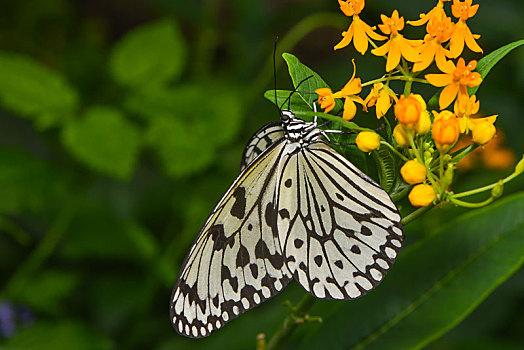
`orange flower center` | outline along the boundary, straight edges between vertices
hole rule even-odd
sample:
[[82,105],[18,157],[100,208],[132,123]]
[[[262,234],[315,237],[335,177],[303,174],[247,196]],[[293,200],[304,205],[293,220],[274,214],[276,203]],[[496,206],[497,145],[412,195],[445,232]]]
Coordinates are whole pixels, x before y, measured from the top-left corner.
[[454,25],[449,17],[445,17],[441,19],[434,15],[427,25],[427,32],[432,36],[440,43],[447,42],[445,41],[449,40],[454,30]]

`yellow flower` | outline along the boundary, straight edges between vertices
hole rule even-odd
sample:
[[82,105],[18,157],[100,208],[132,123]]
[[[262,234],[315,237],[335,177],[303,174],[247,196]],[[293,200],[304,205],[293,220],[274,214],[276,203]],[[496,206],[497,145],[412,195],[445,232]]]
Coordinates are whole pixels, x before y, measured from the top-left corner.
[[[472,140],[477,143],[483,145],[487,143],[492,140],[496,133],[496,129],[494,125],[488,121],[483,121],[481,122],[477,122],[472,129]],[[485,119],[487,118],[482,118]]]
[[420,184],[415,186],[414,186],[409,195],[408,198],[411,204],[416,207],[421,207],[426,206],[432,203],[435,198],[435,192],[432,186],[425,184]]
[[398,146],[404,147],[409,146],[409,139],[404,126],[400,124],[397,124],[394,129],[393,132],[393,136]]
[[400,171],[401,175],[405,182],[411,185],[423,182],[426,178],[426,167],[415,160],[409,160],[401,167]]
[[460,132],[466,134],[471,130],[479,123],[489,122],[492,126],[498,116],[496,115],[491,116],[482,118],[475,118],[471,117],[479,112],[479,107],[480,103],[476,100],[476,96],[472,95],[471,97],[466,97],[460,98],[455,101],[454,108],[454,112],[459,120],[460,128]]
[[418,122],[420,118],[422,113],[425,113],[426,107],[425,102],[420,95],[411,94],[406,98],[403,94],[398,100],[394,107],[394,113],[398,121],[403,124],[409,129]]
[[404,18],[399,16],[398,11],[395,9],[391,17],[380,15],[383,23],[378,25],[379,29],[386,35],[390,35],[390,39],[383,45],[370,51],[375,55],[380,56],[385,56],[387,53],[386,71],[388,72],[398,66],[401,56],[411,62],[417,62],[419,59],[419,52],[417,48],[422,42],[421,40],[409,40],[405,38],[399,33],[404,27]]
[[458,0],[453,0],[453,4],[451,7],[453,16],[460,19],[456,24],[455,29],[451,37],[450,44],[450,51],[453,58],[457,57],[462,53],[465,43],[469,49],[475,52],[484,52],[474,40],[480,38],[480,35],[472,34],[466,23],[466,20],[474,16],[478,10],[479,4],[472,5],[472,0],[466,0],[462,2]]
[[479,72],[472,72],[476,68],[477,62],[473,60],[469,62],[467,67],[463,58],[459,58],[456,67],[451,61],[447,61],[445,67],[441,70],[446,74],[426,74],[425,77],[429,83],[437,87],[445,87],[441,92],[439,99],[439,105],[441,110],[449,106],[457,96],[458,93],[458,98],[469,97],[467,89],[469,87],[477,87],[482,81]]
[[449,111],[445,110],[437,114],[435,111],[433,111],[435,119],[434,119],[432,131],[432,136],[438,149],[441,151],[445,151],[458,140],[460,129],[458,120],[454,114]]
[[[385,115],[391,106],[394,93],[382,83],[375,83],[370,93],[364,101],[364,108],[367,112],[367,107],[376,106],[376,115],[378,120]],[[392,92],[393,96],[390,95]]]
[[343,48],[349,45],[353,40],[355,49],[363,55],[368,50],[368,37],[369,37],[375,40],[385,40],[385,37],[374,32],[373,28],[360,19],[359,15],[366,4],[364,0],[349,0],[345,1],[339,0],[339,4],[342,11],[346,16],[352,16],[352,22],[348,30],[342,33],[343,38],[334,48],[334,50]]
[[379,148],[380,144],[380,137],[377,133],[370,131],[362,131],[357,135],[356,142],[357,147],[362,151],[367,153]]
[[425,70],[434,60],[439,68],[440,70],[445,69],[446,57],[451,57],[451,53],[442,46],[442,44],[449,40],[454,30],[454,23],[452,23],[451,19],[444,14],[441,15],[435,14],[431,16],[426,27],[427,33],[424,38],[424,42],[421,46],[420,61],[416,62],[413,67],[413,72]]
[[407,23],[413,26],[419,26],[424,24],[429,21],[431,17],[435,15],[440,16],[445,15],[445,13],[443,7],[444,6],[443,2],[449,1],[451,0],[439,0],[436,6],[432,9],[426,14],[422,14],[420,15],[420,19],[415,21],[407,21]]

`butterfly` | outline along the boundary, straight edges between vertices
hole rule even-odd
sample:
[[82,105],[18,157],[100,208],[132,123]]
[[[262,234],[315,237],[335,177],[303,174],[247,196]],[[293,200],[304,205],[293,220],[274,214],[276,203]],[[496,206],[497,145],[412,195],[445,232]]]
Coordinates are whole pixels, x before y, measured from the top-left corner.
[[195,338],[205,337],[239,315],[277,294],[294,278],[312,296],[324,299],[353,299],[364,295],[379,284],[394,262],[403,242],[403,233],[400,214],[386,191],[330,146],[325,131],[319,128],[316,117],[312,122],[301,120],[291,111],[280,109],[281,121],[264,126],[248,142],[241,161],[241,172],[213,210],[190,249],[173,290],[170,303],[170,316],[174,329],[182,335]]

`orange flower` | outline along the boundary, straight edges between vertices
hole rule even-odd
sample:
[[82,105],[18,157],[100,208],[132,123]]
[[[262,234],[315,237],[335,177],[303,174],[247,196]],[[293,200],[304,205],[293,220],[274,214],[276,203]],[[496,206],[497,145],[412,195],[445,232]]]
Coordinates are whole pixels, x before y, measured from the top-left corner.
[[378,25],[379,29],[386,35],[390,35],[390,39],[383,45],[370,51],[375,55],[380,56],[387,56],[386,71],[388,72],[399,65],[401,56],[411,62],[415,62],[419,61],[419,53],[417,47],[423,42],[420,40],[409,40],[405,38],[399,33],[404,27],[404,18],[399,16],[398,11],[394,10],[391,17],[380,15],[383,23]]
[[407,23],[413,26],[419,26],[424,24],[428,22],[432,16],[436,15],[440,17],[445,14],[443,7],[444,6],[443,2],[449,1],[451,0],[439,0],[436,6],[432,9],[426,14],[422,14],[420,15],[420,19],[415,21],[407,21]]
[[445,68],[446,60],[446,56],[451,58],[451,53],[442,46],[442,44],[449,40],[454,30],[454,23],[452,23],[451,19],[444,14],[440,15],[434,14],[430,19],[426,27],[427,34],[424,39],[424,42],[421,47],[420,57],[420,61],[415,63],[413,67],[414,72],[423,70],[429,66],[434,59],[435,59],[437,65],[441,70]]
[[472,0],[466,0],[462,2],[458,0],[453,0],[453,5],[451,6],[452,12],[454,17],[459,18],[459,20],[456,25],[450,41],[450,51],[453,58],[457,57],[462,53],[465,43],[469,49],[475,52],[484,52],[474,40],[480,38],[480,35],[472,34],[466,23],[466,20],[474,16],[478,9],[479,5],[477,4],[472,6]]
[[472,72],[476,68],[477,62],[473,60],[466,65],[463,58],[459,58],[456,67],[451,61],[447,61],[442,70],[445,74],[427,74],[425,77],[429,83],[437,87],[445,87],[441,92],[439,99],[439,104],[441,110],[449,106],[458,95],[459,99],[469,97],[467,87],[477,87],[482,81],[479,72]]
[[368,50],[368,37],[369,37],[375,40],[384,40],[387,38],[374,32],[373,28],[360,19],[359,15],[366,4],[364,0],[349,0],[345,1],[339,0],[340,8],[346,16],[352,16],[352,22],[348,30],[342,33],[343,38],[334,48],[334,50],[343,48],[349,45],[353,41],[356,50],[363,55]]
[[472,95],[471,97],[467,97],[459,98],[455,101],[454,108],[454,112],[457,117],[459,121],[460,127],[460,132],[465,134],[469,133],[469,131],[474,129],[477,124],[487,122],[492,126],[498,116],[497,114],[492,116],[481,118],[473,118],[473,116],[479,112],[479,107],[480,103],[476,100],[476,96]]
[[352,76],[348,83],[338,92],[334,93],[328,88],[321,88],[314,91],[319,95],[319,101],[321,108],[325,109],[324,113],[327,113],[333,109],[335,105],[335,98],[345,98],[343,117],[344,120],[352,120],[356,114],[356,106],[355,101],[363,105],[365,104],[361,97],[357,96],[362,90],[361,82],[361,78],[355,78],[356,68],[353,59],[354,71]]
[[401,167],[400,172],[402,177],[406,183],[412,185],[423,182],[426,178],[427,170],[426,172],[426,167],[415,160],[409,160]]
[[361,131],[357,136],[355,142],[358,148],[362,151],[367,153],[379,148],[380,144],[380,137],[377,133],[370,131]]
[[397,120],[402,124],[406,125],[410,129],[414,124],[418,122],[422,113],[425,113],[426,105],[422,97],[418,95],[418,98],[415,94],[411,94],[406,98],[403,94],[398,100],[394,107],[394,113]]
[[[391,107],[392,101],[395,95],[393,91],[392,91],[382,83],[375,83],[370,93],[364,101],[364,108],[367,112],[367,107],[376,106],[376,113],[377,119],[379,119],[386,114],[390,107]],[[393,96],[389,95],[393,93]]]
[[488,121],[484,120],[484,121],[476,123],[472,130],[472,140],[477,143],[483,145],[487,143],[492,140],[496,133],[496,129],[494,125]]
[[321,108],[324,109],[324,113],[329,113],[335,106],[335,99],[331,89],[327,88],[320,88],[315,90],[315,93],[319,95],[319,97],[318,101],[320,105]]
[[458,140],[460,129],[458,120],[454,114],[449,111],[445,110],[439,113],[433,112],[435,118],[433,123],[432,134],[433,139],[437,147],[441,151],[445,151]]

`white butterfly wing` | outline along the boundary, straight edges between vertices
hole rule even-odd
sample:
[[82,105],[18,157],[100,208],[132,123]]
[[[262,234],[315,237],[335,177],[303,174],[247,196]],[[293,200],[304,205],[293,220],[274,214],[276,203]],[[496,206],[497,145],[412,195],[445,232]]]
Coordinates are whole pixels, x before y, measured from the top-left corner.
[[288,268],[299,283],[311,294],[319,298],[334,299],[353,299],[365,294],[379,283],[393,263],[402,244],[403,236],[399,213],[388,195],[382,188],[324,142],[316,142],[290,156],[282,170],[279,182],[277,208],[279,209],[277,223],[280,243]]
[[251,162],[255,159],[273,144],[280,140],[284,135],[284,130],[282,126],[281,122],[274,122],[267,124],[257,131],[251,138],[245,148],[241,161],[241,165],[240,170],[241,172],[247,168]]
[[284,263],[277,237],[274,214],[275,192],[277,185],[277,174],[284,144],[284,142],[274,144],[238,177],[220,201],[202,229],[192,247],[184,263],[173,291],[170,306],[170,313],[174,328],[182,335],[193,337],[203,337],[254,306],[278,293],[289,281],[292,277]]

